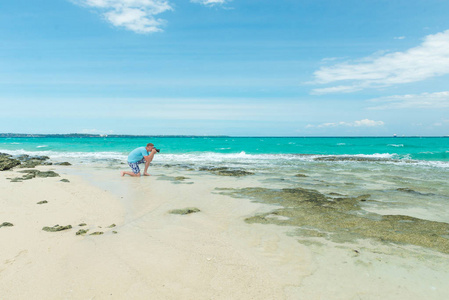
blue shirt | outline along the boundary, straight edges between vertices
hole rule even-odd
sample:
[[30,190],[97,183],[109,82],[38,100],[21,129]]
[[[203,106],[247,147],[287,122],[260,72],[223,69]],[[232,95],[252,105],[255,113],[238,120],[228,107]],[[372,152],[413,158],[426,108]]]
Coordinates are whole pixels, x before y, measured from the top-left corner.
[[135,163],[143,159],[145,157],[143,156],[148,156],[149,154],[145,148],[146,147],[140,147],[135,149],[129,154],[128,158],[128,162],[133,163]]

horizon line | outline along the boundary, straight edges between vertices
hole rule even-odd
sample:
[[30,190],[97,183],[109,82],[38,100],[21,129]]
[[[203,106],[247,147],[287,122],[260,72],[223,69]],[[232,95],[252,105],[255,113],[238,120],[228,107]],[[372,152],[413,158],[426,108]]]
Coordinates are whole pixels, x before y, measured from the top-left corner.
[[51,134],[43,133],[0,133],[0,137],[3,138],[14,137],[18,138],[29,137],[50,137],[54,136],[65,137],[77,137],[75,136],[84,137],[90,137],[94,138],[101,137],[103,138],[108,137],[133,137],[138,138],[151,137],[155,138],[172,137],[187,137],[208,137],[231,138],[429,138],[442,137],[447,138],[449,135],[405,135],[397,136],[399,135],[377,136],[314,136],[269,136],[247,135],[236,136],[228,135],[178,135],[174,134],[162,135],[146,135],[124,134],[103,134],[81,133],[49,133]]

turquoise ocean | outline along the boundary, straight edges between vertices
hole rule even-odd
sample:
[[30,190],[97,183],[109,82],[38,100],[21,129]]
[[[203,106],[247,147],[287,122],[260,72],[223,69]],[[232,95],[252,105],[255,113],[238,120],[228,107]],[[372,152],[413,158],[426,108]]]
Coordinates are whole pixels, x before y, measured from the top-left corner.
[[171,155],[177,155],[181,154],[194,155],[214,154],[225,157],[236,154],[241,155],[245,154],[257,157],[257,155],[291,155],[295,156],[306,155],[362,155],[395,159],[405,159],[421,161],[430,161],[449,162],[449,137],[356,137],[306,137],[302,138],[288,137],[21,137],[19,138],[0,138],[0,151],[16,154],[44,154],[57,157],[86,158],[102,160],[115,158],[120,159],[134,148],[151,142],[163,150],[160,154]]
[[297,187],[313,189],[327,195],[335,193],[353,196],[369,194],[374,201],[363,203],[363,210],[380,214],[401,214],[423,219],[449,223],[449,138],[445,137],[338,137],[332,138],[310,137],[299,138],[289,137],[21,137],[19,138],[0,138],[0,152],[16,155],[45,155],[55,162],[67,161],[75,165],[92,165],[117,171],[127,169],[126,159],[129,152],[150,142],[162,151],[154,157],[150,171],[155,175],[167,172],[196,172],[201,175],[209,167],[223,167],[247,171],[255,174],[235,179],[242,180],[248,177],[259,181],[261,185],[271,188],[293,188]]

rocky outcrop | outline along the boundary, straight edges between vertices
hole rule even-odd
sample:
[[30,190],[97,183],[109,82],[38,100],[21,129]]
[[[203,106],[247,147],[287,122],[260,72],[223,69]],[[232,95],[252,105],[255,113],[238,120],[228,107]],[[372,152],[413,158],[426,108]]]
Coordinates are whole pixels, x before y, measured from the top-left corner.
[[[39,165],[51,165],[54,164],[48,161],[50,158],[47,156],[31,156],[27,154],[17,155],[19,156],[13,156],[9,154],[4,153],[0,153],[0,171],[8,170],[15,167],[22,168],[33,168]],[[72,164],[68,162],[61,162],[57,163],[53,163],[56,165],[69,166]]]
[[2,153],[0,153],[0,171],[8,170],[16,166],[20,165],[20,161],[16,159],[12,158],[12,156],[8,154]]
[[25,154],[16,157],[21,163],[19,167],[22,168],[34,168],[35,166],[42,165],[51,165],[52,163],[46,161],[50,158],[47,156],[32,156]]
[[323,237],[337,243],[351,243],[361,238],[372,239],[386,243],[409,244],[433,249],[445,253],[449,253],[449,223],[428,220],[402,215],[382,215],[365,211],[362,207],[366,201],[372,201],[369,194],[353,197],[344,196],[338,197],[329,197],[315,190],[299,188],[272,189],[257,187],[253,188],[231,189],[217,189],[223,194],[239,198],[246,198],[258,202],[279,205],[279,209],[267,213],[263,213],[244,219],[248,223],[276,224],[296,227],[295,234],[302,237]]

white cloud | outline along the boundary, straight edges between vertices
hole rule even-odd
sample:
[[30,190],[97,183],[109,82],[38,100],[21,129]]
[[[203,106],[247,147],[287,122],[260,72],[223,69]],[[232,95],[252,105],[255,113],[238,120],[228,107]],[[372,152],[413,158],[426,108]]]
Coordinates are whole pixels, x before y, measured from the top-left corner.
[[394,37],[394,39],[402,40],[405,39],[405,36],[401,36],[397,37]]
[[360,90],[362,88],[360,88],[353,86],[334,86],[336,87],[322,88],[314,89],[311,93],[316,95],[332,93],[348,93]]
[[191,0],[192,3],[199,3],[205,5],[211,6],[216,5],[221,5],[227,3],[225,2],[229,2],[229,0]]
[[168,1],[164,0],[71,0],[74,2],[81,5],[96,9],[109,22],[115,26],[122,27],[137,33],[149,33],[163,31],[160,27],[164,24],[164,20],[155,18],[155,16],[164,12],[172,9]]
[[427,93],[403,95],[397,95],[377,98],[369,100],[369,102],[378,103],[378,105],[374,106],[368,108],[370,109],[380,110],[387,109],[392,109],[415,108],[428,108],[432,109],[439,108],[449,108],[449,91],[445,91],[443,92]]
[[370,127],[383,126],[385,123],[382,121],[377,121],[366,119],[361,120],[352,122],[345,122],[329,123],[325,123],[317,125],[313,125],[309,124],[305,127],[308,128],[318,128],[339,127],[341,126],[346,127]]
[[313,93],[329,93],[354,91],[367,88],[391,86],[391,85],[421,81],[435,76],[439,76],[449,74],[449,29],[443,32],[426,36],[422,44],[416,47],[411,48],[404,52],[384,53],[383,54],[364,58],[358,61],[341,63],[326,67],[322,67],[318,70],[314,72],[315,79],[312,83],[319,84],[331,84],[337,82],[347,82],[347,84],[335,87],[330,87],[313,90]]

